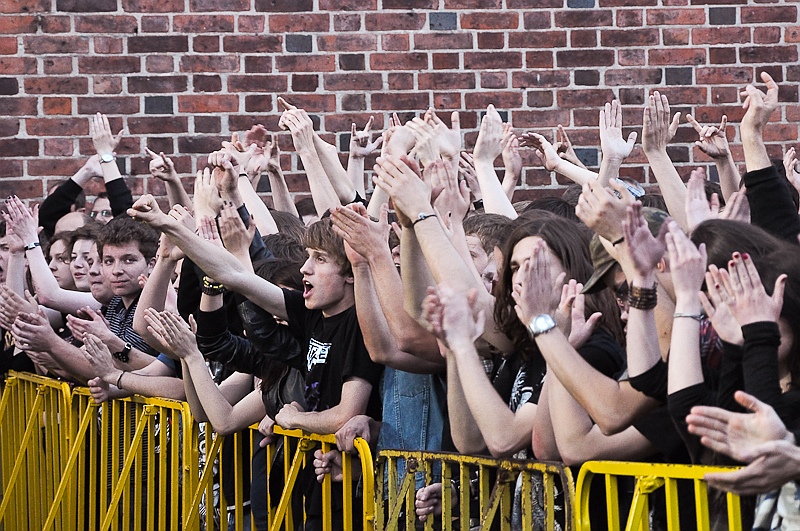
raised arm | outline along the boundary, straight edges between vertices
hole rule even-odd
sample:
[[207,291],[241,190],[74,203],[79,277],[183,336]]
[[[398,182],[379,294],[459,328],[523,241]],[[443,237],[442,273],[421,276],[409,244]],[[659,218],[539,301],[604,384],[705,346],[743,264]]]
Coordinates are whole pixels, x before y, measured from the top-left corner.
[[188,207],[192,202],[182,183],[180,177],[175,170],[174,162],[162,152],[157,154],[146,147],[146,152],[151,158],[149,165],[150,175],[164,182],[168,199],[170,206],[178,204]]
[[615,99],[610,104],[606,103],[604,108],[600,110],[599,122],[602,157],[598,179],[598,184],[606,187],[611,179],[616,179],[619,175],[619,170],[625,158],[629,157],[637,137],[637,132],[630,133],[626,142],[622,135],[623,117],[621,104]]
[[129,211],[129,215],[135,219],[143,221],[167,234],[184,252],[193,262],[210,276],[230,289],[241,293],[260,306],[278,317],[286,319],[286,310],[282,289],[247,270],[235,256],[198,236],[177,221],[161,212],[155,199],[149,194],[140,198]]
[[494,160],[503,153],[504,125],[500,116],[493,105],[489,105],[481,123],[480,129],[473,153],[476,174],[479,182],[486,212],[505,215],[511,219],[516,219],[517,215],[494,169]]
[[371,130],[374,119],[371,115],[363,130],[359,131],[355,123],[351,124],[351,135],[350,139],[347,172],[357,193],[362,197],[366,197],[364,172],[365,158],[369,156],[379,148],[383,141],[383,136],[379,135],[374,141],[371,141]]
[[728,201],[732,194],[739,190],[741,178],[730,149],[727,137],[727,116],[723,115],[719,126],[701,126],[692,115],[687,114],[686,119],[698,133],[699,138],[694,145],[713,160],[717,170],[724,200]]
[[86,185],[94,177],[102,177],[102,171],[99,156],[93,154],[76,173],[45,198],[41,205],[39,215],[40,222],[46,237],[52,236],[55,230],[55,225],[60,218],[71,211],[71,207]]
[[120,142],[122,135],[122,130],[117,135],[113,135],[107,117],[99,112],[90,121],[90,131],[95,150],[100,159],[101,169],[113,215],[116,216],[125,212],[133,202],[131,193],[124,180],[116,164],[114,151]]
[[297,210],[290,193],[284,177],[281,165],[280,154],[278,143],[274,136],[271,135],[264,148],[264,151],[268,158],[266,168],[273,200],[273,205],[276,210],[289,213],[298,216]]
[[554,171],[568,178],[574,182],[583,185],[596,179],[598,175],[584,167],[579,166],[560,156],[553,145],[541,135],[536,133],[527,133],[521,136],[521,145],[524,147],[530,147],[535,149],[538,155],[543,162],[546,170],[550,171]]
[[648,98],[648,104],[644,110],[642,137],[642,146],[665,201],[669,212],[683,230],[688,230],[685,215],[686,188],[667,153],[667,145],[676,133],[681,113],[675,113],[670,122],[670,109],[667,96],[656,91]]

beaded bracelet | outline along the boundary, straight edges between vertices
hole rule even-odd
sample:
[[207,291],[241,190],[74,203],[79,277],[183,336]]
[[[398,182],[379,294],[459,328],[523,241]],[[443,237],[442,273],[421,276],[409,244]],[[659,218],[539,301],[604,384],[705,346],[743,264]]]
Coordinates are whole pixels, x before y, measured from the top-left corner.
[[643,288],[630,285],[628,300],[629,307],[641,310],[651,310],[655,308],[657,304],[657,284],[654,284],[652,288]]

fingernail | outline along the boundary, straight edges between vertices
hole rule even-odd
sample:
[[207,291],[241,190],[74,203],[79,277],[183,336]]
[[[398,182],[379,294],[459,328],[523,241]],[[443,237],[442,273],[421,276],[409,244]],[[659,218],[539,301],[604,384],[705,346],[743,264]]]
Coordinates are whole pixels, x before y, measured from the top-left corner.
[[750,257],[748,253],[743,253],[742,256],[743,259],[748,260],[750,259]]

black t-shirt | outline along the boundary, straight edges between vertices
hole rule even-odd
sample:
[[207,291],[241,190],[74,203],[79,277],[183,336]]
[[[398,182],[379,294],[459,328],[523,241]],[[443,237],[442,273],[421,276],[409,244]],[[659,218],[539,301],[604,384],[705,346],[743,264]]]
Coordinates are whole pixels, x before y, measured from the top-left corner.
[[383,368],[371,360],[365,346],[354,306],[336,315],[325,318],[320,310],[310,310],[306,308],[302,294],[291,290],[283,290],[286,309],[290,330],[300,341],[306,352],[306,366],[307,370],[305,394],[307,411],[323,411],[340,404],[343,383],[353,377],[360,377],[373,385],[366,414],[377,420],[381,420],[381,401],[379,396],[378,387]]
[[19,352],[14,356],[15,344],[14,339],[10,331],[0,328],[0,380],[10,370],[25,372],[35,372],[33,361],[27,356],[25,352]]

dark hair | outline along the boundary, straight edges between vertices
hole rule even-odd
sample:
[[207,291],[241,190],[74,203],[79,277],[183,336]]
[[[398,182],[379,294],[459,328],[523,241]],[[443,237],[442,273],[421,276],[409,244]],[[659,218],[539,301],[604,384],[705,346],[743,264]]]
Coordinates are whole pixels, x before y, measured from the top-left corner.
[[297,290],[302,290],[302,274],[299,272],[303,262],[279,258],[268,258],[258,262],[253,265],[255,274],[267,280],[276,285],[286,286],[286,287]]
[[[68,257],[71,252],[72,243],[72,236],[75,231],[61,231],[50,237],[46,242],[42,244],[42,253],[48,258],[52,245],[59,241],[63,241],[65,245],[65,249],[62,255],[66,254]],[[47,259],[48,263],[51,260]]]
[[561,197],[562,199],[573,207],[577,206],[578,201],[582,192],[582,186],[576,183],[575,183],[568,186],[564,192]]
[[751,224],[737,221],[718,219],[705,220],[692,231],[691,240],[697,245],[705,243],[709,263],[725,269],[734,252],[748,253],[752,256],[762,256],[783,249],[791,249],[797,252],[797,246],[784,242],[761,228]]
[[295,204],[295,206],[298,212],[298,216],[302,219],[302,216],[309,215],[313,216],[318,215],[317,211],[312,198],[308,197],[303,199],[298,200]]
[[501,246],[513,229],[512,220],[505,216],[497,214],[485,213],[480,213],[467,217],[463,222],[463,228],[466,235],[475,235],[480,241],[482,247],[487,254],[491,254],[495,247]]
[[724,207],[726,203],[720,184],[712,181],[706,180],[704,183],[704,189],[707,200],[710,201],[713,194],[717,194],[720,206],[720,207]]
[[109,245],[115,246],[127,244],[131,242],[136,242],[140,251],[146,260],[149,261],[155,257],[158,248],[160,233],[148,225],[136,221],[126,215],[121,215],[111,220],[99,230],[98,234],[97,243],[98,253],[102,260],[104,246]]
[[526,212],[532,210],[541,210],[550,212],[574,222],[581,223],[575,212],[575,208],[562,198],[550,196],[546,196],[534,200],[527,206],[523,212]]
[[639,200],[643,207],[650,207],[667,212],[668,212],[665,200],[661,194],[656,194],[646,193],[645,195],[639,198]]
[[100,222],[92,221],[92,222],[81,227],[70,233],[67,245],[67,252],[71,253],[74,245],[78,240],[86,240],[97,241],[100,231],[103,226]]
[[5,220],[0,220],[0,237],[5,237],[6,233],[6,224]]
[[[511,255],[515,246],[522,240],[528,237],[535,236],[542,238],[556,258],[558,258],[567,274],[567,280],[574,279],[581,283],[587,282],[592,273],[592,267],[589,250],[589,242],[585,233],[575,223],[545,211],[531,211],[516,220],[514,229],[503,248],[503,260],[502,269],[499,268],[499,282],[495,291],[496,299],[494,310],[494,315],[497,325],[513,342],[517,351],[527,359],[533,354],[538,352],[535,342],[531,339],[524,324],[520,322],[514,309],[515,303],[511,295],[512,289]],[[610,290],[605,289],[595,294],[586,296],[585,312],[587,316],[599,311],[603,315],[599,325],[612,335],[620,344],[624,344],[624,334],[618,306],[614,297]]]
[[263,238],[265,244],[275,258],[295,261],[299,261],[301,265],[306,260],[307,256],[302,240],[298,240],[290,235],[282,233],[274,233]]
[[352,276],[352,268],[345,252],[343,240],[333,231],[330,217],[315,222],[308,227],[304,237],[304,244],[307,249],[317,249],[327,252],[331,257],[340,267],[340,273],[345,276]]
[[305,234],[306,228],[302,221],[297,217],[291,214],[284,212],[275,210],[271,210],[270,213],[272,216],[278,229],[279,233],[286,234],[301,242]]

